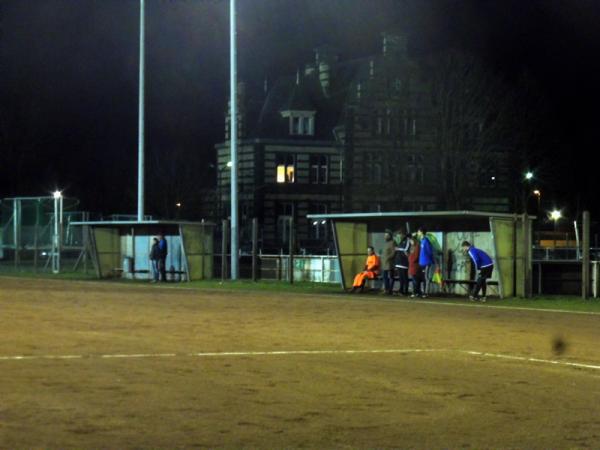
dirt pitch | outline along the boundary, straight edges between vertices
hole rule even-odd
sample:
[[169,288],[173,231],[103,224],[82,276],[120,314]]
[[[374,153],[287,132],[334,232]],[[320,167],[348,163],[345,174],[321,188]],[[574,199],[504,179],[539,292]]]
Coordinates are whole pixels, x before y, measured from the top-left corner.
[[[406,301],[386,301],[379,297],[324,296],[278,293],[191,291],[104,283],[0,278],[0,448],[242,448],[426,448],[600,448],[600,315],[528,311]],[[552,339],[561,335],[567,344],[561,356],[553,353]]]

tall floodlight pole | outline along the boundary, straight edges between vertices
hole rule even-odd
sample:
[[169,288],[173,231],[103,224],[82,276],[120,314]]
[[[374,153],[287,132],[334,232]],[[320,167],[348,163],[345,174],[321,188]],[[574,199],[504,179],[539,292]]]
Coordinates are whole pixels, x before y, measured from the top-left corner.
[[137,220],[144,221],[144,92],[145,48],[145,9],[144,0],[140,0],[140,17],[139,54],[139,78],[138,111],[138,197]]
[[237,78],[236,55],[237,50],[236,43],[236,0],[230,0],[230,143],[231,161],[232,165],[231,170],[231,253],[231,280],[238,280],[238,248],[239,244],[238,229],[238,195],[237,182],[238,166],[237,143]]

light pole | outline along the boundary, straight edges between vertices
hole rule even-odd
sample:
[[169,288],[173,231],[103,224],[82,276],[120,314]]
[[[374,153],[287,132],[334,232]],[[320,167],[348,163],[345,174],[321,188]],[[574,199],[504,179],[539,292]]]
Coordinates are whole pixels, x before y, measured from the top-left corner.
[[138,120],[138,198],[137,219],[139,223],[144,220],[144,131],[144,92],[145,48],[145,7],[144,0],[140,0],[140,14],[139,21],[140,25],[139,34],[139,65]]
[[539,217],[539,215],[541,211],[541,191],[538,189],[536,189],[532,192],[535,197],[536,197],[537,205],[537,214]]
[[525,193],[528,192],[530,188],[529,184],[534,177],[534,173],[532,171],[528,170],[523,175],[523,179],[526,186],[521,188],[523,205],[523,212],[527,214],[528,214],[528,202],[530,194]]
[[562,214],[560,210],[556,209],[555,209],[550,212],[550,219],[553,220],[554,224],[554,230],[556,233],[557,227],[557,222],[562,218]]
[[236,43],[236,0],[230,0],[230,104],[230,147],[232,168],[231,175],[231,264],[231,280],[238,280],[238,249],[239,245],[238,226],[238,199],[237,178],[238,166],[237,143],[237,71],[236,54],[237,50]]

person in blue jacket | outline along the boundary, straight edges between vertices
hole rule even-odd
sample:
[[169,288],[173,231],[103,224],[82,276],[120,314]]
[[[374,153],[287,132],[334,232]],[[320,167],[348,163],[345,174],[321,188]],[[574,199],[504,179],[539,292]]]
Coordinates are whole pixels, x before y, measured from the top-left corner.
[[[491,258],[488,254],[472,245],[467,241],[462,242],[462,249],[464,253],[468,253],[475,266],[475,269],[479,272],[477,277],[476,284],[470,296],[470,300],[479,300],[485,302],[486,298],[487,279],[491,277],[493,270],[493,262]],[[482,297],[479,297],[480,288],[482,292]]]
[[425,288],[422,297],[427,297],[430,291],[429,287],[430,287],[435,268],[435,260],[433,247],[427,235],[427,230],[423,227],[419,227],[417,231],[417,235],[420,240],[420,245],[419,264],[421,267],[423,275],[425,279]]
[[168,253],[168,244],[166,239],[163,234],[159,234],[158,238],[159,238],[158,246],[159,252],[159,262],[160,282],[167,282],[166,275],[166,261]]

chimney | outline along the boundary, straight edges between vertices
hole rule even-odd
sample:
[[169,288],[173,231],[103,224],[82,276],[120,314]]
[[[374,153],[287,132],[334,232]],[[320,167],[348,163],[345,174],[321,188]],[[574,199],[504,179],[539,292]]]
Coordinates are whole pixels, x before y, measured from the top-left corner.
[[329,96],[332,73],[332,66],[337,60],[337,55],[335,50],[329,46],[322,46],[315,49],[315,54],[316,66],[318,73],[320,83],[325,96]]

